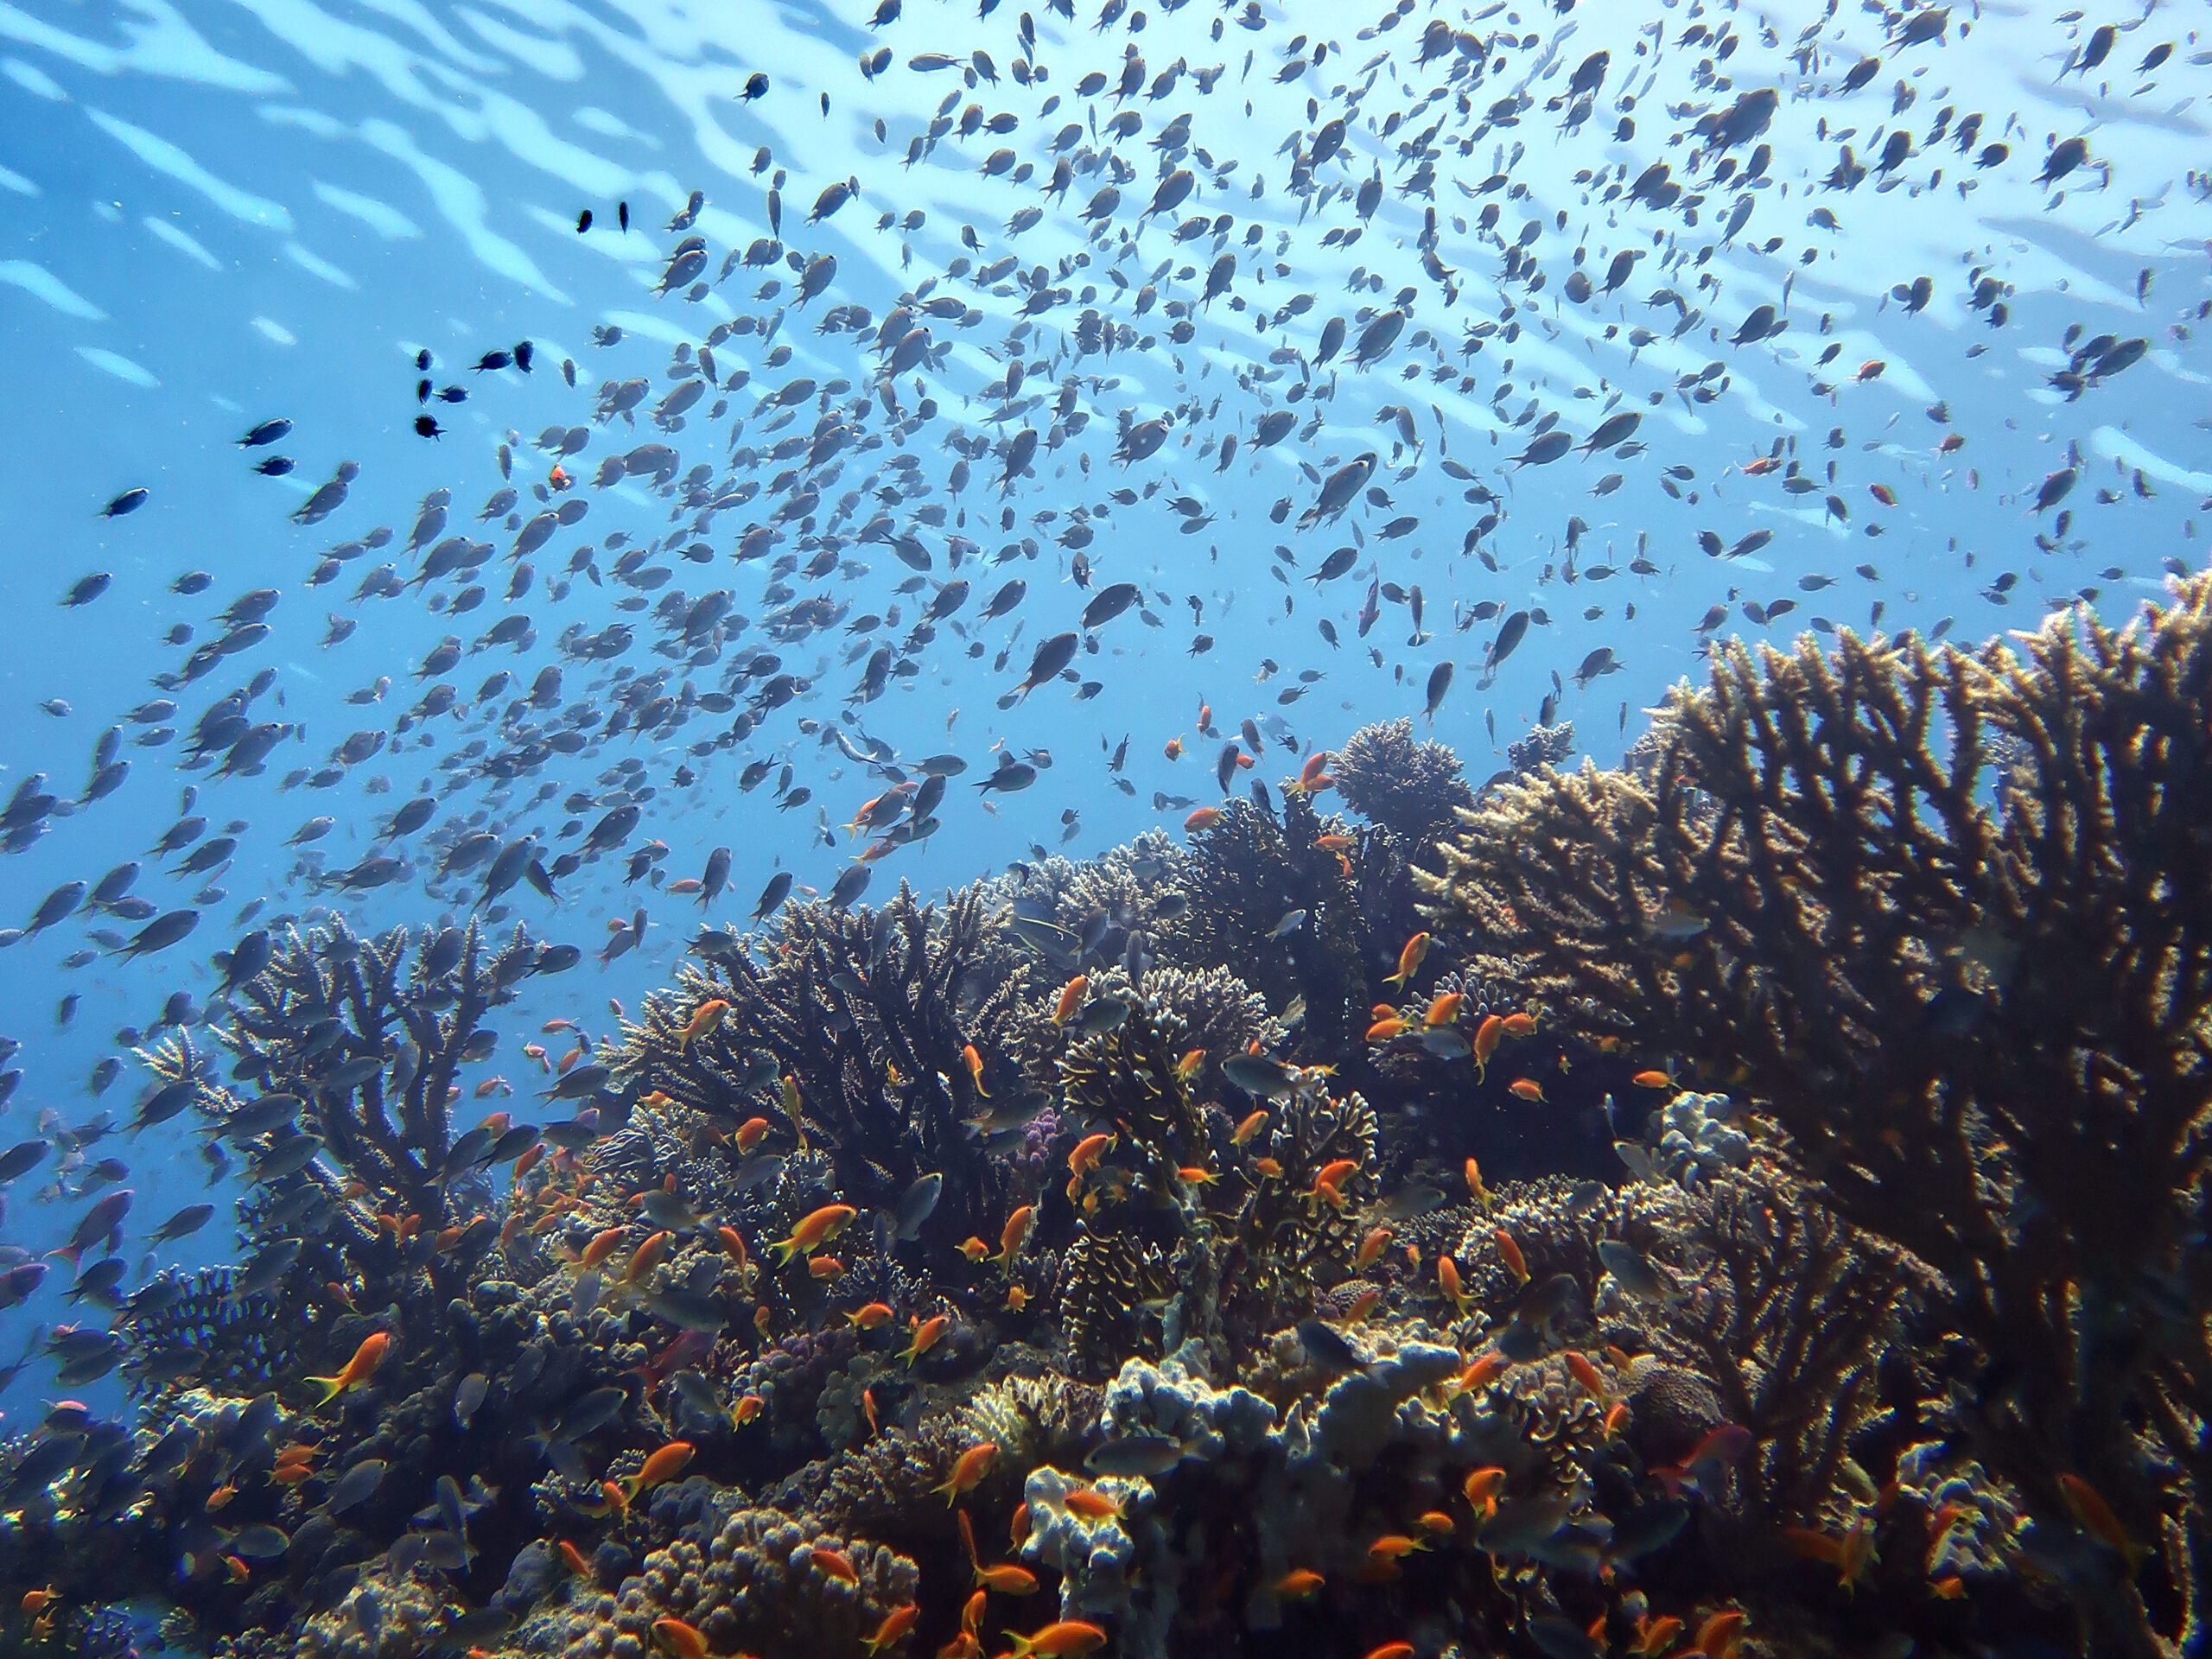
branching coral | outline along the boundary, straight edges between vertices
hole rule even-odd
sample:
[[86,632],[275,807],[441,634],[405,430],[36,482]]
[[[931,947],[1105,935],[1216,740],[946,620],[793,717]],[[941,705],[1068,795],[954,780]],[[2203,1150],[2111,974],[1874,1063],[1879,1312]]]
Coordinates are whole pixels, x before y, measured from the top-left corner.
[[[2102,1495],[2135,1539],[2160,1541],[2170,1583],[2186,1586],[2202,1572],[2200,1518],[2212,1462],[2202,1426],[2212,1420],[2212,1281],[2190,1259],[2202,1243],[2212,1127],[2212,578],[2180,583],[2171,604],[2120,630],[2067,611],[2019,644],[1970,653],[1914,639],[1718,652],[1709,687],[1675,693],[1642,772],[1533,776],[1468,813],[1443,875],[1421,877],[1437,928],[1486,936],[1559,1020],[1721,1069],[1789,1135],[1793,1156],[1839,1216],[1902,1244],[1944,1275],[1951,1316],[1987,1356],[1993,1382],[1974,1423],[1982,1457],[2050,1528],[2073,1534],[2083,1505],[2062,1473]],[[2167,1646],[2131,1575],[2082,1570],[2068,1581],[2099,1650],[2146,1655]]]
[[1434,741],[1415,741],[1411,718],[1401,718],[1363,727],[1336,753],[1331,767],[1346,802],[1369,821],[1389,828],[1418,854],[1421,863],[1434,866],[1432,843],[1452,830],[1456,810],[1473,805],[1474,795],[1464,780],[1460,760],[1448,746]]
[[[627,1026],[613,1064],[615,1077],[639,1098],[658,1091],[727,1125],[765,1113],[791,1142],[827,1143],[849,1201],[887,1205],[923,1173],[942,1173],[945,1182],[932,1231],[950,1241],[995,1222],[1004,1196],[1000,1175],[960,1120],[982,1103],[963,1054],[971,1044],[984,1057],[1006,1053],[1024,969],[985,972],[995,923],[978,887],[957,894],[941,913],[903,887],[881,911],[809,902],[783,911],[766,967],[743,949],[715,951],[708,970],[684,969],[675,993],[648,998],[641,1023]],[[717,1027],[690,1033],[698,1009],[716,1000],[728,1005]],[[779,1079],[791,1080],[799,1121],[791,1121]],[[996,1081],[1011,1085],[1017,1073],[1001,1062]]]

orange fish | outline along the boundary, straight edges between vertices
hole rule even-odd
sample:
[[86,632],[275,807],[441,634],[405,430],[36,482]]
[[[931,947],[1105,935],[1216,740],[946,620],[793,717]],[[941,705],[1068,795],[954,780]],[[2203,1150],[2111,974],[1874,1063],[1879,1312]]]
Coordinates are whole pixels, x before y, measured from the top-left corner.
[[1387,1535],[1374,1541],[1369,1547],[1368,1553],[1370,1558],[1395,1560],[1408,1554],[1427,1550],[1430,1547],[1427,1541],[1400,1535]]
[[1179,734],[1167,741],[1164,747],[1165,758],[1171,761],[1178,760],[1185,752],[1185,741]]
[[1565,1351],[1562,1357],[1570,1374],[1580,1386],[1603,1402],[1610,1400],[1610,1392],[1602,1374],[1586,1356],[1570,1349]]
[[1537,1027],[1535,1016],[1524,1011],[1516,1011],[1503,1016],[1503,1027],[1506,1035],[1520,1039],[1533,1034]]
[[1450,1255],[1439,1256],[1437,1270],[1439,1283],[1443,1293],[1462,1315],[1465,1313],[1470,1298],[1465,1289],[1455,1263]]
[[1868,359],[1860,365],[1854,377],[1857,381],[1863,383],[1879,378],[1885,370],[1885,361],[1879,359]]
[[747,1394],[737,1401],[732,1409],[733,1421],[739,1427],[746,1426],[757,1418],[766,1404],[764,1399],[756,1394]]
[[975,1568],[976,1583],[989,1590],[1011,1596],[1024,1597],[1035,1593],[1040,1586],[1034,1574],[1019,1566],[1009,1564],[984,1567],[979,1564]]
[[1327,751],[1315,751],[1306,758],[1294,783],[1289,786],[1290,792],[1301,793],[1315,792],[1329,785],[1324,780],[1331,753]]
[[771,1126],[767,1118],[756,1116],[747,1120],[738,1127],[733,1137],[741,1154],[750,1154],[766,1136]]
[[862,1395],[864,1414],[868,1424],[871,1435],[880,1436],[881,1433],[879,1414],[871,1388],[864,1388]]
[[1682,1621],[1675,1616],[1663,1616],[1655,1618],[1645,1613],[1636,1621],[1636,1638],[1629,1651],[1639,1659],[1657,1659],[1669,1649],[1683,1628]]
[[1098,1132],[1085,1137],[1069,1153],[1067,1166],[1071,1174],[1081,1177],[1097,1166],[1105,1151],[1112,1145],[1115,1137],[1110,1133]]
[[1509,1092],[1520,1099],[1535,1103],[1547,1103],[1541,1084],[1534,1079],[1523,1077],[1516,1079],[1509,1084]]
[[1379,1303],[1382,1294],[1379,1287],[1370,1287],[1358,1294],[1345,1309],[1344,1319],[1346,1323],[1357,1323],[1363,1321]]
[[1412,1643],[1401,1641],[1383,1644],[1370,1651],[1364,1659],[1414,1659],[1416,1650]]
[[1009,1285],[1004,1306],[1007,1310],[1018,1313],[1025,1308],[1029,1299],[1029,1294],[1020,1284]]
[[1366,1040],[1371,1043],[1387,1042],[1404,1033],[1409,1028],[1408,1021],[1394,1014],[1372,1023],[1365,1033]]
[[1274,1585],[1273,1589],[1276,1597],[1287,1601],[1299,1601],[1311,1599],[1318,1593],[1325,1583],[1324,1574],[1311,1569],[1295,1569],[1287,1573]]
[[2070,1472],[2062,1472],[2056,1477],[2063,1501],[2082,1530],[2101,1543],[2123,1555],[2133,1570],[2150,1552],[2146,1547],[2135,1542],[2105,1499],[2085,1479]]
[[1009,1632],[1012,1659],[1075,1659],[1103,1646],[1108,1635],[1101,1626],[1084,1621],[1064,1620],[1046,1626],[1028,1637]]
[[340,1394],[364,1383],[375,1372],[389,1348],[391,1339],[390,1332],[375,1332],[363,1340],[341,1371],[334,1376],[311,1376],[305,1379],[322,1390],[318,1405],[325,1404]]
[[1745,476],[1762,476],[1777,469],[1782,464],[1778,457],[1770,456],[1761,456],[1745,465],[1741,469]]
[[894,1316],[894,1312],[888,1305],[880,1302],[872,1302],[847,1315],[849,1321],[856,1328],[863,1332],[871,1331],[890,1321]]
[[1894,493],[1888,486],[1878,482],[1869,485],[1870,494],[1885,506],[1894,507],[1897,502]]
[[1456,1021],[1463,1002],[1463,992],[1441,993],[1432,1000],[1423,1014],[1423,1024],[1431,1028],[1452,1025]]
[[1961,435],[1952,433],[1946,435],[1938,447],[1938,453],[1948,455],[1955,453],[1964,445],[1965,441]]
[[846,1265],[841,1259],[827,1255],[820,1255],[808,1258],[808,1268],[810,1278],[821,1282],[832,1282],[843,1275],[846,1271]]
[[990,1255],[989,1244],[979,1236],[972,1236],[959,1247],[962,1254],[970,1262],[980,1262]]
[[1505,1031],[1503,1019],[1495,1014],[1485,1016],[1479,1023],[1471,1046],[1472,1056],[1477,1065],[1478,1082],[1486,1080],[1487,1063],[1495,1055]]
[[1694,1643],[1694,1649],[1709,1659],[1733,1659],[1740,1645],[1747,1616],[1741,1609],[1725,1609],[1708,1617],[1700,1625]]
[[1669,1072],[1659,1070],[1645,1070],[1634,1074],[1630,1081],[1637,1087],[1657,1090],[1669,1090],[1675,1086],[1675,1079]]
[[963,1046],[963,1058],[978,1095],[985,1098],[989,1098],[988,1091],[983,1085],[984,1061],[974,1045],[970,1043]]
[[931,1490],[945,1493],[949,1507],[956,1503],[958,1497],[971,1491],[987,1476],[1001,1449],[995,1442],[984,1441],[970,1447],[957,1459],[948,1480]]
[[840,1552],[817,1547],[811,1550],[811,1563],[824,1575],[854,1586],[857,1586],[858,1575],[855,1567],[849,1557]]
[[802,1219],[789,1237],[771,1246],[779,1253],[779,1265],[786,1265],[800,1252],[810,1252],[842,1233],[857,1215],[854,1207],[839,1203],[822,1206]]
[[677,1052],[683,1053],[691,1040],[713,1033],[720,1027],[730,1007],[726,999],[712,998],[702,1002],[695,1010],[677,1039]]
[[1402,949],[1395,972],[1386,977],[1385,982],[1405,988],[1418,971],[1430,945],[1430,935],[1424,931],[1412,936]]
[[633,1500],[640,1493],[672,1479],[688,1465],[694,1456],[694,1447],[688,1442],[675,1440],[664,1445],[651,1454],[639,1471],[624,1483],[626,1497]]
[[652,1634],[675,1659],[707,1659],[709,1649],[705,1635],[693,1625],[672,1617],[665,1617],[655,1621],[651,1627]]
[[918,1619],[920,1610],[918,1605],[910,1603],[893,1610],[886,1615],[873,1636],[863,1639],[862,1644],[871,1656],[898,1642],[913,1628]]
[[1092,1488],[1078,1486],[1071,1489],[1063,1495],[1063,1504],[1071,1513],[1085,1519],[1102,1520],[1117,1516],[1121,1512],[1118,1503]]
[[1269,1120],[1269,1112],[1263,1108],[1254,1111],[1237,1124],[1232,1134],[1232,1144],[1240,1147],[1249,1143],[1266,1127]]
[[732,1227],[723,1225],[717,1228],[716,1236],[725,1252],[741,1270],[750,1268],[747,1253],[741,1236]]
[[1495,1229],[1491,1236],[1509,1271],[1521,1285],[1529,1284],[1531,1276],[1522,1253],[1512,1236],[1502,1229]]
[[911,1320],[910,1326],[912,1333],[909,1344],[899,1356],[911,1367],[940,1339],[950,1325],[949,1316],[938,1314],[925,1322],[917,1318]]
[[1477,1160],[1471,1156],[1465,1160],[1464,1173],[1471,1198],[1478,1207],[1487,1210],[1492,1200],[1485,1187]]
[[1344,852],[1357,846],[1356,838],[1348,835],[1333,834],[1319,836],[1313,844],[1317,849],[1334,852]]
[[1424,1530],[1438,1535],[1449,1535],[1456,1530],[1455,1522],[1448,1514],[1436,1510],[1422,1513],[1418,1518]]
[[1193,810],[1185,820],[1185,828],[1187,833],[1197,833],[1211,828],[1220,821],[1222,815],[1221,808],[1211,806],[1203,806]]
[[1175,1070],[1179,1078],[1186,1082],[1197,1074],[1205,1060],[1206,1052],[1202,1046],[1188,1050],[1179,1057]]
[[1508,1473],[1503,1467],[1485,1466],[1471,1471],[1463,1482],[1463,1491],[1470,1505],[1480,1510],[1485,1519],[1494,1513],[1508,1483]]
[[1377,1260],[1387,1247],[1392,1236],[1388,1227],[1377,1226],[1370,1230],[1363,1239],[1356,1255],[1355,1264],[1356,1270],[1365,1268]]
[[1010,1215],[1002,1230],[1000,1253],[994,1258],[1003,1270],[1010,1274],[1014,1257],[1023,1245],[1033,1223],[1035,1211],[1033,1205],[1024,1205],[1016,1208]]
[[621,1277],[624,1283],[638,1283],[668,1255],[671,1236],[666,1231],[657,1231],[647,1237],[632,1254]]
[[574,1542],[563,1539],[558,1545],[558,1552],[564,1564],[576,1576],[588,1579],[593,1576],[589,1561]]
[[1070,980],[1060,994],[1051,1017],[1054,1025],[1063,1025],[1079,1008],[1088,990],[1089,982],[1087,976],[1078,974]]

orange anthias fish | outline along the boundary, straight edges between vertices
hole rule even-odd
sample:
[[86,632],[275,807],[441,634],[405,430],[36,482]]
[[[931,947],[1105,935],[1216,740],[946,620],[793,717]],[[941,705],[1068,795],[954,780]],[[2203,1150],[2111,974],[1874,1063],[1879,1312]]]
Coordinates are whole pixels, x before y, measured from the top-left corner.
[[655,1620],[651,1628],[652,1636],[676,1659],[707,1659],[709,1650],[706,1637],[696,1627],[671,1616]]
[[1016,1208],[1009,1217],[1002,1230],[1000,1252],[993,1258],[1008,1274],[1012,1272],[1014,1257],[1020,1251],[1033,1224],[1035,1212],[1033,1205],[1024,1205]]
[[1081,1005],[1088,990],[1089,982],[1087,976],[1078,974],[1070,980],[1060,994],[1051,1017],[1053,1025],[1062,1025],[1075,1014]]
[[1012,1643],[1012,1659],[1077,1659],[1104,1645],[1108,1635],[1101,1626],[1084,1621],[1063,1620],[1048,1625],[1029,1636],[1009,1632],[1007,1639]]
[[310,1376],[306,1380],[322,1390],[317,1405],[325,1404],[341,1393],[360,1385],[372,1376],[390,1347],[391,1338],[389,1332],[377,1332],[364,1339],[341,1371],[334,1376]]
[[1395,973],[1387,976],[1385,982],[1398,985],[1402,988],[1408,984],[1418,971],[1430,945],[1430,936],[1426,931],[1412,935],[1402,950]]
[[873,1330],[890,1321],[894,1316],[894,1312],[888,1305],[880,1302],[872,1302],[847,1315],[848,1319],[855,1328],[864,1332]]
[[978,1563],[974,1568],[976,1582],[985,1588],[1006,1595],[1023,1597],[1035,1593],[1039,1586],[1035,1574],[1016,1565],[1004,1564],[986,1567]]
[[1450,1255],[1439,1256],[1437,1268],[1440,1288],[1461,1315],[1465,1313],[1470,1299],[1465,1289],[1455,1263]]
[[1241,1147],[1249,1142],[1268,1125],[1270,1115],[1265,1108],[1254,1111],[1238,1123],[1232,1134],[1232,1144]]
[[1513,1080],[1508,1086],[1510,1093],[1521,1099],[1547,1104],[1541,1084],[1533,1079],[1522,1077]]
[[713,998],[701,1002],[677,1038],[678,1054],[684,1052],[691,1041],[710,1034],[719,1028],[730,1007],[725,999]]
[[920,1609],[917,1604],[909,1603],[887,1613],[879,1625],[874,1634],[863,1639],[862,1645],[871,1656],[878,1654],[884,1649],[898,1642],[914,1627],[919,1618]]
[[978,1095],[985,1098],[989,1098],[989,1093],[983,1084],[984,1062],[976,1046],[971,1043],[963,1046],[963,1058]]
[[1515,1239],[1503,1229],[1495,1229],[1491,1236],[1509,1271],[1521,1285],[1529,1284],[1531,1276],[1522,1253]]
[[1472,1055],[1477,1064],[1478,1081],[1485,1080],[1487,1064],[1495,1054],[1504,1033],[1504,1022],[1501,1016],[1493,1014],[1486,1016],[1479,1022],[1471,1046]]
[[1325,1581],[1323,1574],[1312,1569],[1294,1569],[1277,1580],[1272,1589],[1279,1599],[1288,1601],[1299,1601],[1312,1599],[1324,1587]]
[[914,1317],[911,1323],[912,1333],[909,1344],[899,1356],[911,1367],[942,1338],[950,1323],[949,1316],[938,1315],[925,1321]]
[[1202,1047],[1196,1047],[1187,1051],[1179,1057],[1176,1067],[1176,1073],[1179,1078],[1187,1083],[1202,1067],[1206,1057],[1206,1050]]
[[624,1482],[626,1497],[634,1500],[639,1494],[676,1478],[694,1457],[694,1447],[688,1441],[674,1440],[664,1445],[650,1455],[637,1473]]
[[1069,1154],[1067,1165],[1071,1175],[1080,1178],[1096,1166],[1105,1152],[1113,1144],[1114,1137],[1109,1132],[1097,1132],[1084,1138]]
[[2133,1571],[2150,1552],[2148,1548],[2133,1541],[2107,1502],[2088,1481],[2072,1472],[2062,1472],[2056,1477],[2063,1501],[2081,1529],[2101,1544],[2124,1555]]
[[1478,1208],[1488,1210],[1492,1201],[1484,1183],[1478,1164],[1471,1155],[1465,1161],[1464,1173],[1472,1199]]
[[1222,815],[1221,808],[1205,805],[1192,811],[1184,822],[1186,833],[1197,833],[1211,828],[1220,821]]
[[1496,1511],[1499,1497],[1505,1491],[1509,1478],[1507,1471],[1499,1466],[1486,1466],[1471,1471],[1463,1481],[1463,1491],[1470,1505],[1478,1510],[1486,1520]]
[[810,1252],[842,1233],[858,1213],[851,1205],[833,1204],[821,1207],[802,1218],[788,1238],[776,1242],[771,1246],[779,1253],[779,1265],[787,1265],[798,1253]]
[[1432,1000],[1423,1014],[1423,1024],[1431,1028],[1451,1025],[1457,1020],[1463,1001],[1463,993],[1455,991],[1440,994]]
[[959,1457],[947,1481],[930,1490],[945,1493],[948,1507],[956,1503],[958,1497],[971,1491],[986,1477],[999,1454],[1000,1448],[995,1442],[984,1441],[970,1447]]
[[1090,1487],[1074,1487],[1065,1492],[1062,1503],[1071,1513],[1086,1519],[1101,1520],[1118,1516],[1121,1512],[1119,1504],[1110,1497]]

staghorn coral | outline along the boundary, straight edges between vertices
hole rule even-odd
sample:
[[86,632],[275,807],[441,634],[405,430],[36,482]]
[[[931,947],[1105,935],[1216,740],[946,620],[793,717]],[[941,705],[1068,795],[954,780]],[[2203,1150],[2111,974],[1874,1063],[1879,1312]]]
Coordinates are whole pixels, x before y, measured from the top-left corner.
[[[1948,1315],[2009,1380],[1972,1421],[1978,1452],[2044,1524],[2069,1535],[2077,1524],[2056,1477],[2068,1471],[2105,1496],[2135,1538],[2159,1540],[2158,1570],[2175,1591],[2202,1572],[2212,1364],[2203,1348],[2212,1279],[2189,1260],[2205,1223],[2204,1170],[2212,1148],[2212,889],[2204,841],[2212,821],[2212,578],[2199,575],[2124,629],[2065,611],[2018,644],[1972,653],[1915,639],[1717,652],[1709,685],[1675,692],[1642,772],[1541,776],[1502,789],[1465,820],[1442,874],[1420,877],[1437,927],[1486,937],[1555,1017],[1583,1031],[1721,1068],[1790,1138],[1790,1154],[1840,1217],[1906,1247],[1944,1276]],[[2093,1647],[2120,1655],[2170,1651],[2184,1629],[2153,1618],[2133,1575],[2076,1572],[2066,1580]]]
[[[660,1094],[727,1126],[765,1114],[789,1143],[828,1145],[840,1189],[855,1204],[889,1204],[922,1173],[942,1172],[945,1184],[930,1231],[947,1247],[1003,1212],[1001,1175],[960,1122],[981,1103],[962,1054],[969,1044],[988,1057],[1007,1051],[1013,1009],[1023,992],[1024,969],[985,970],[997,927],[978,887],[957,894],[941,912],[904,886],[882,910],[806,902],[784,908],[765,968],[745,950],[715,950],[706,969],[684,968],[674,993],[652,996],[610,1060],[615,1078],[634,1100]],[[716,999],[728,1005],[718,1027],[690,1038],[685,1031],[696,1009]],[[798,1103],[796,1122],[778,1079],[788,1078]]]

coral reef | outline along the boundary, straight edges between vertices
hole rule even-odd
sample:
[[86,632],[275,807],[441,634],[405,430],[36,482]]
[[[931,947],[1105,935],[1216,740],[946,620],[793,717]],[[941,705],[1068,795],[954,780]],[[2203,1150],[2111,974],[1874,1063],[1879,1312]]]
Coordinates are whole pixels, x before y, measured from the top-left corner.
[[1562,1026],[1720,1077],[1788,1137],[1787,1155],[1838,1217],[1905,1248],[1942,1278],[1942,1317],[1977,1350],[1957,1411],[1981,1463],[2018,1493],[2096,1651],[2150,1655],[2186,1642],[2202,1563],[2212,1370],[2202,1349],[2212,1286],[2202,1266],[2212,1004],[2212,887],[2202,877],[2212,783],[2203,754],[2212,657],[2212,582],[2199,575],[2125,628],[2064,610],[2018,643],[1968,650],[1840,636],[1832,651],[1717,648],[1709,685],[1677,691],[1635,771],[1532,775],[1468,811],[1441,874],[1418,874],[1434,927],[1480,941]]
[[[234,993],[228,1078],[181,1037],[143,1057],[245,1179],[235,1266],[160,1275],[118,1304],[114,1329],[56,1332],[65,1376],[121,1376],[135,1405],[128,1427],[64,1400],[0,1445],[0,1600],[32,1652],[114,1649],[123,1601],[156,1599],[175,1643],[240,1659],[375,1659],[474,1650],[501,1659],[1005,1652],[1058,1619],[1143,1659],[1205,1649],[1565,1655],[2084,1649],[2145,1659],[2198,1643],[2208,1284],[2202,1258],[2212,899],[2198,879],[2212,592],[2201,583],[2130,631],[2057,620],[2016,651],[1840,639],[1833,655],[1717,651],[1712,685],[1679,692],[1622,771],[1559,772],[1567,728],[1535,733],[1478,798],[1451,753],[1394,722],[1199,822],[1185,851],[1154,835],[1088,865],[1045,858],[933,903],[791,904],[758,934],[709,930],[615,1038],[541,1055],[544,1122],[460,1121],[459,1070],[496,1052],[495,1019],[524,977],[570,958],[464,927],[357,938],[337,924],[285,937]],[[1318,810],[1332,781],[1364,826]]]

